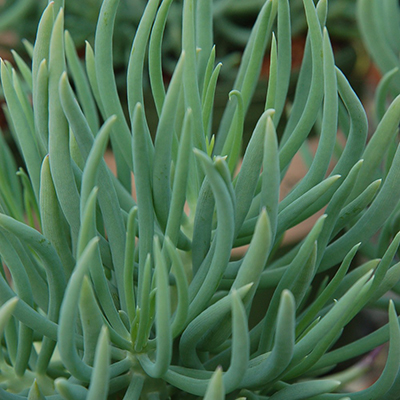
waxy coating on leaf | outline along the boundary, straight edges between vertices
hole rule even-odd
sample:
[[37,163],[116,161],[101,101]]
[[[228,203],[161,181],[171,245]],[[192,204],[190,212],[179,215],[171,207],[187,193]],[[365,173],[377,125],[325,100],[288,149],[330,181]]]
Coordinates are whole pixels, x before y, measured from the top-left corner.
[[[93,46],[87,42],[84,63],[72,38],[75,34],[64,30],[72,0],[49,2],[39,23],[37,37],[28,60],[14,51],[15,65],[1,61],[1,83],[6,102],[4,108],[9,130],[25,161],[26,171],[17,168],[5,140],[0,140],[0,255],[3,265],[0,276],[1,399],[62,400],[160,399],[202,396],[207,400],[238,399],[396,399],[398,387],[400,325],[393,303],[386,292],[399,292],[399,187],[400,155],[396,140],[400,99],[396,97],[386,111],[386,99],[398,72],[391,66],[375,97],[380,121],[367,145],[368,128],[365,110],[342,72],[336,66],[331,40],[325,25],[329,13],[328,0],[302,0],[309,31],[294,100],[289,106],[289,84],[291,80],[291,13],[296,5],[288,0],[259,1],[259,12],[240,61],[234,85],[225,92],[226,105],[219,120],[216,101],[229,59],[222,59],[213,39],[215,16],[248,5],[244,2],[150,0],[146,2],[126,62],[126,99],[114,71],[114,33],[122,30],[120,0],[102,0]],[[342,383],[353,378],[353,369],[327,376],[335,365],[365,353],[390,340],[385,370],[374,384],[358,393],[343,393]],[[332,350],[361,309],[389,304],[389,323],[369,335]],[[376,1],[358,3],[363,31],[371,18],[370,9],[388,17],[387,31],[377,39],[363,32],[381,58],[389,48],[400,49],[393,37],[382,43],[387,32],[398,32],[391,11],[398,10],[394,0],[377,9]],[[247,115],[254,112],[251,103],[269,47],[270,65],[264,110],[248,133]],[[282,182],[294,158],[308,153],[307,172],[283,199]],[[177,15],[182,15],[180,57],[173,68],[164,57]],[[316,217],[309,231],[288,249],[285,240],[287,231],[311,217]],[[108,147],[113,153],[117,171],[114,175],[103,159]],[[318,135],[316,154],[308,154],[310,133]],[[243,38],[243,33],[225,19],[220,26]],[[343,131],[345,143],[337,141],[338,127]],[[246,133],[252,134],[247,145],[242,149]]]

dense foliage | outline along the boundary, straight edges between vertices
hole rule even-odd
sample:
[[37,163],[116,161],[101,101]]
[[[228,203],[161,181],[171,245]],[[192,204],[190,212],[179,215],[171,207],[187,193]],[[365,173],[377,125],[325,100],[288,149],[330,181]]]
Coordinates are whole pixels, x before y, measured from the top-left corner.
[[[221,65],[214,62],[212,0],[182,2],[182,42],[180,56],[170,80],[163,70],[163,35],[173,0],[149,0],[138,25],[127,65],[127,101],[119,97],[113,67],[113,33],[119,0],[103,0],[95,34],[94,48],[87,42],[84,65],[79,58],[70,33],[64,30],[64,1],[50,2],[41,18],[29,65],[15,52],[16,71],[10,62],[1,62],[1,82],[7,105],[5,109],[9,127],[27,166],[17,172],[14,160],[5,142],[0,146],[0,253],[4,265],[0,277],[0,330],[4,335],[0,360],[0,399],[179,399],[203,396],[209,400],[228,398],[312,400],[347,399],[397,399],[400,383],[400,327],[394,304],[386,294],[399,291],[400,265],[397,261],[400,185],[400,153],[396,134],[400,119],[400,98],[395,99],[386,112],[386,96],[378,96],[379,124],[367,144],[368,125],[365,111],[342,72],[336,67],[326,24],[328,1],[303,0],[308,27],[306,46],[293,104],[286,102],[291,72],[291,28],[289,0],[267,0],[261,8],[242,55],[240,67],[217,133],[212,128],[214,97]],[[390,340],[386,366],[379,379],[369,388],[357,393],[343,393],[345,384],[366,367],[358,364],[338,373],[332,371],[336,365],[366,353]],[[377,306],[389,308],[389,323],[371,334],[337,348],[331,349],[346,332],[346,326],[363,308]],[[241,159],[243,127],[269,44],[270,64],[265,106]],[[302,154],[308,163],[308,172],[286,197],[280,200],[280,185],[295,155]],[[290,250],[280,247],[286,232],[326,207],[308,234]],[[148,73],[157,115],[154,133],[149,128],[144,100],[144,73]],[[117,176],[113,175],[102,157],[109,141],[116,161]],[[316,154],[311,154],[307,140],[312,129],[320,137]],[[346,140],[336,138],[339,127]],[[132,175],[136,196],[132,194]]]

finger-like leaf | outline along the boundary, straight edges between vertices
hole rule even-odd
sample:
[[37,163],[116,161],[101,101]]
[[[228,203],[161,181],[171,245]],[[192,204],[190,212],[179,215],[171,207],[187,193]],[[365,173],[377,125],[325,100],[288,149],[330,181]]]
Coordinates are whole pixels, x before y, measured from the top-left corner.
[[68,63],[75,84],[79,99],[90,127],[94,134],[98,131],[99,127],[98,115],[87,77],[86,76],[80,61],[72,38],[69,32],[65,31],[65,50]]
[[278,47],[277,70],[277,88],[280,88],[276,92],[274,104],[275,113],[273,119],[275,125],[278,126],[284,108],[291,72],[291,30],[289,1],[278,1],[278,16],[277,20],[278,30]]
[[294,296],[288,291],[284,290],[281,296],[277,319],[274,344],[271,352],[263,359],[258,363],[247,370],[241,382],[241,386],[249,388],[256,386],[262,386],[274,380],[283,373],[291,361],[293,353],[295,341],[295,312],[296,308]]
[[236,201],[235,210],[235,236],[237,235],[244,221],[255,192],[261,169],[264,152],[264,145],[265,139],[267,118],[273,114],[274,110],[267,110],[261,117],[258,122],[244,156],[240,171],[237,177],[235,188],[235,197]]
[[29,390],[28,400],[45,400],[45,398],[41,391],[39,386],[36,380],[35,380],[31,387],[30,392]]
[[84,354],[83,361],[92,367],[96,348],[96,343],[92,338],[98,338],[100,333],[101,328],[103,325],[103,321],[100,309],[99,309],[92,286],[88,277],[84,276],[82,284],[82,287],[79,304],[79,310],[83,333],[84,341]]
[[348,172],[353,166],[362,156],[366,141],[368,132],[368,125],[366,113],[360,101],[342,72],[336,67],[337,81],[339,93],[349,115],[350,121],[350,128],[347,139],[346,145],[339,159],[332,172],[347,175]]
[[263,166],[261,193],[261,200],[260,198],[261,207],[265,207],[269,217],[271,226],[271,231],[272,237],[271,242],[272,244],[276,234],[278,219],[278,212],[280,177],[278,147],[277,138],[275,128],[270,118],[268,118],[267,123],[266,134],[264,146]]
[[347,255],[343,261],[340,267],[331,281],[327,286],[315,300],[312,304],[300,318],[296,328],[296,332],[297,334],[301,333],[308,324],[311,323],[312,319],[316,317],[317,313],[321,310],[324,305],[331,297],[341,282],[347,271],[349,267],[351,262],[361,244],[357,244]]
[[241,148],[244,125],[244,109],[243,98],[241,92],[237,90],[232,90],[229,95],[230,102],[235,97],[237,102],[237,107],[223,147],[221,153],[223,155],[227,156],[228,165],[232,175],[234,174],[239,159]]
[[[245,295],[249,287],[240,288],[236,293],[232,293],[229,297],[230,302],[225,301],[224,303],[231,303],[233,316],[235,320],[233,326],[232,353],[230,366],[224,375],[223,380],[226,392],[228,393],[238,387],[240,379],[247,367],[248,358],[249,340],[248,334],[247,321],[244,308],[240,301],[239,296]],[[210,371],[203,371],[179,368],[169,369],[163,377],[166,381],[181,389],[193,394],[204,396],[211,377]],[[210,315],[206,311],[203,316]]]
[[396,133],[400,118],[400,97],[397,97],[391,104],[378,126],[367,146],[362,156],[365,162],[360,172],[359,176],[351,194],[349,199],[352,199],[362,191],[369,184],[373,181],[373,172],[381,161],[383,155],[387,148],[392,138]]
[[219,63],[214,69],[212,74],[207,88],[205,98],[203,99],[202,116],[203,124],[203,128],[206,133],[207,138],[211,136],[209,133],[213,107],[214,105],[215,92],[217,84],[218,77],[223,63]]
[[109,376],[109,367],[111,359],[109,337],[107,327],[103,327],[100,333],[98,340],[91,379],[86,399],[89,400],[106,400],[108,396]]
[[375,109],[376,119],[379,123],[384,116],[386,112],[386,101],[388,94],[392,88],[391,84],[394,77],[399,72],[399,68],[396,67],[389,71],[388,71],[380,81],[377,87],[375,95]]
[[192,109],[193,117],[193,146],[203,151],[206,150],[204,130],[203,125],[201,104],[199,86],[197,78],[197,64],[196,55],[195,32],[195,21],[194,17],[195,13],[194,7],[195,5],[192,1],[184,0],[183,5],[183,9],[182,48],[185,53],[185,60],[183,77],[186,107]]
[[159,10],[155,19],[150,38],[149,47],[149,73],[153,96],[157,110],[158,115],[160,116],[164,101],[165,95],[165,90],[162,72],[162,40],[168,15],[172,0],[168,0],[162,2]]
[[98,238],[93,238],[88,244],[78,260],[77,266],[72,275],[69,281],[61,308],[58,335],[58,346],[61,358],[73,376],[84,381],[89,382],[91,378],[92,368],[83,362],[79,356],[75,344],[75,327],[78,310],[78,302],[84,276],[88,271],[90,263],[91,263],[98,245]]
[[347,321],[348,316],[352,310],[351,304],[354,308],[354,303],[357,297],[360,296],[360,291],[364,286],[371,275],[371,271],[359,279],[352,287],[335,305],[325,317],[295,345],[294,356],[293,362],[296,362],[306,355],[315,345],[319,338],[325,336],[326,332],[330,332],[333,327],[340,330]]
[[[194,151],[202,165],[209,180],[216,200],[218,217],[219,223],[215,239],[215,251],[208,269],[201,274],[199,272],[195,277],[190,286],[190,294],[193,299],[190,306],[189,313],[189,318],[192,319],[200,313],[211,298],[221,279],[224,271],[229,260],[232,245],[234,230],[234,212],[231,197],[225,183],[212,162],[205,154],[199,151]],[[221,158],[217,158],[215,162],[224,162]]]
[[112,34],[114,26],[115,16],[119,0],[107,0],[102,3],[99,19],[96,31],[95,44],[95,79],[92,74],[92,79],[102,83],[95,86],[94,81],[92,86],[97,87],[103,109],[107,118],[113,115],[117,115],[117,120],[114,134],[118,131],[118,140],[114,141],[127,166],[131,171],[133,167],[132,160],[132,155],[130,151],[130,130],[127,124],[118,95],[113,70],[112,43]]
[[310,40],[312,55],[312,70],[313,72],[308,97],[300,118],[293,131],[286,130],[281,143],[280,154],[280,165],[281,171],[285,170],[292,158],[308,135],[313,124],[314,124],[317,113],[321,105],[323,90],[323,66],[322,60],[319,56],[322,49],[322,36],[317,14],[312,1],[304,0],[304,4],[309,30]]
[[336,138],[337,128],[337,118],[338,108],[337,89],[336,76],[333,53],[326,28],[323,35],[323,54],[324,90],[324,100],[321,133],[317,150],[307,174],[285,199],[283,206],[292,202],[311,188],[315,186],[322,181],[328,169],[330,160],[332,155]]
[[[245,49],[240,67],[234,84],[233,89],[241,92],[243,99],[245,114],[248,109],[252,96],[256,87],[264,53],[276,15],[278,2],[274,0],[269,0],[264,3],[260,11]],[[226,140],[226,136],[232,121],[235,110],[234,104],[229,103],[226,108],[218,130],[217,139],[215,147],[215,154],[220,154]]]
[[134,207],[130,212],[128,218],[127,228],[126,243],[125,251],[124,274],[124,291],[126,299],[126,304],[127,312],[129,319],[130,323],[132,323],[134,319],[135,315],[135,310],[136,304],[134,292],[134,259],[136,244],[135,242],[137,233],[137,207]]
[[133,136],[132,147],[135,175],[135,182],[137,194],[139,229],[139,272],[138,295],[139,300],[141,297],[142,277],[143,273],[144,263],[148,254],[152,254],[154,225],[153,197],[151,187],[151,168],[149,164],[148,149],[146,139],[146,131],[144,121],[143,107],[139,102],[135,108],[133,119]]
[[[174,244],[178,245],[179,240],[183,244],[185,238],[180,230],[183,217],[185,200],[187,191],[187,184],[189,173],[190,162],[192,158],[191,145],[192,147],[192,114],[190,108],[186,114],[180,141],[174,177],[174,181],[171,196],[171,200],[165,233]],[[190,246],[189,242],[186,246]]]
[[58,392],[61,394],[63,399],[68,400],[86,400],[86,398],[88,391],[85,387],[77,384],[71,383],[65,378],[58,378],[55,382],[55,386]]
[[157,129],[154,148],[153,182],[154,206],[157,217],[162,228],[165,229],[168,217],[170,202],[170,185],[171,179],[170,174],[172,158],[172,145],[175,134],[175,130],[176,114],[179,96],[181,91],[183,70],[183,65],[185,61],[185,54],[183,53],[180,58],[170,83],[163,108],[160,115],[160,120]]
[[[231,293],[208,308],[193,320],[184,331],[180,341],[180,349],[182,356],[182,360],[188,367],[198,367],[202,365],[196,353],[196,346],[206,330],[212,326],[228,313],[231,306],[232,297],[232,293]],[[242,298],[247,294],[251,287],[251,283],[237,290]]]
[[144,368],[149,375],[155,378],[161,377],[167,370],[171,362],[172,352],[172,334],[170,322],[169,288],[168,283],[168,276],[166,264],[160,248],[159,241],[155,238],[154,248],[155,260],[156,288],[157,286],[156,299],[156,309],[155,313],[156,331],[156,355],[155,362],[149,367],[148,363],[143,364]]
[[[383,224],[386,219],[390,215],[397,203],[397,195],[396,191],[397,187],[395,183],[399,179],[398,174],[400,170],[400,149],[398,149],[391,168],[382,187],[375,200],[367,211],[347,233],[328,247],[321,263],[321,270],[327,269],[336,263],[338,259],[342,257],[356,242],[368,240]],[[365,159],[363,165],[365,165]],[[399,194],[400,196],[400,187]]]
[[48,155],[43,161],[41,172],[40,201],[40,211],[43,233],[49,239],[56,250],[62,262],[66,276],[69,277],[75,265],[75,261],[70,246],[68,245],[68,239],[69,233],[66,229],[65,219],[60,208],[51,175]]
[[20,146],[25,159],[28,171],[31,178],[36,198],[38,199],[39,193],[40,169],[41,160],[38,145],[36,139],[33,135],[27,117],[19,100],[13,84],[11,74],[4,61],[1,61],[1,77],[2,87],[7,103],[10,114],[13,120],[14,128],[18,138],[18,142]]
[[204,399],[207,400],[221,400],[225,399],[225,391],[223,381],[223,375],[222,370],[221,368],[217,368],[211,379],[206,391]]
[[14,297],[9,300],[3,304],[0,308],[0,334],[2,335],[5,328],[8,322],[11,317],[14,310],[18,301],[19,301],[17,297]]
[[[398,57],[391,49],[389,44],[385,39],[384,35],[376,34],[376,29],[372,29],[372,27],[376,26],[376,15],[380,15],[380,10],[379,3],[375,2],[375,1],[361,0],[358,5],[357,10],[357,19],[360,25],[360,32],[367,47],[381,70],[385,73],[398,66]],[[399,84],[397,80],[395,83],[397,92],[399,89]],[[378,10],[378,14],[374,13]]]
[[304,400],[312,398],[322,393],[328,393],[334,391],[340,384],[340,382],[332,380],[319,380],[317,381],[302,382],[289,385],[287,386],[270,397],[271,400],[283,400],[289,398],[295,400]]

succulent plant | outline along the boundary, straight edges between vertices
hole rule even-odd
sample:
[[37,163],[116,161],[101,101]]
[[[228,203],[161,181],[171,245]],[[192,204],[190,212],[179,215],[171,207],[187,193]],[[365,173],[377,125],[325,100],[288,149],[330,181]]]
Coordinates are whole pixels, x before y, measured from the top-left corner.
[[[218,59],[223,59],[226,66],[221,72],[226,77],[234,73],[229,66],[237,67],[238,53],[242,51],[246,44],[250,35],[252,25],[264,3],[264,0],[253,0],[245,2],[234,0],[221,0],[213,2],[212,13],[214,23],[214,40],[218,47]],[[47,0],[37,0],[33,2],[29,0],[5,0],[4,4],[0,4],[0,32],[6,29],[11,29],[17,32],[20,37],[30,41],[34,40],[36,24],[48,2]],[[116,17],[118,28],[114,37],[114,64],[116,68],[122,70],[130,51],[130,41],[136,30],[147,1],[143,0],[130,1],[124,0],[120,2]],[[84,8],[79,0],[68,0],[65,16],[65,26],[71,33],[73,38],[79,49],[83,46],[86,40],[92,41],[98,14],[102,0],[88,0]],[[327,24],[333,37],[347,41],[351,38],[358,37],[358,31],[355,21],[356,0],[331,0]],[[182,0],[175,0],[170,6],[167,26],[164,36],[162,48],[163,52],[164,68],[170,73],[180,53],[182,8]],[[301,1],[291,1],[291,31],[294,36],[302,34],[308,29]],[[20,23],[21,18],[25,18],[24,23]]]
[[[172,0],[149,0],[135,35],[127,69],[127,113],[118,95],[113,68],[112,42],[118,0],[103,0],[92,49],[87,43],[84,67],[80,62],[70,34],[64,30],[63,0],[49,3],[40,20],[30,66],[15,54],[18,71],[7,62],[1,62],[1,81],[7,104],[6,113],[10,129],[25,160],[26,171],[17,169],[5,142],[0,146],[0,253],[4,265],[0,277],[0,331],[4,334],[0,364],[0,399],[177,399],[203,396],[209,400],[228,398],[269,399],[398,399],[400,353],[400,329],[394,303],[385,296],[390,290],[399,291],[400,263],[395,262],[400,236],[388,228],[399,207],[400,154],[396,142],[400,99],[394,99],[368,144],[365,110],[341,71],[336,68],[326,24],[327,1],[303,0],[309,31],[294,103],[286,107],[291,61],[290,9],[288,0],[267,0],[261,8],[247,44],[218,132],[212,132],[213,100],[221,64],[215,65],[216,50],[213,46],[211,1],[183,1],[182,51],[169,83],[163,81],[162,38]],[[344,393],[343,385],[365,369],[365,362],[336,373],[335,365],[370,352],[390,339],[387,362],[380,378],[370,387],[357,393]],[[240,163],[243,126],[258,79],[267,43],[271,40],[271,66],[264,113],[260,116]],[[362,309],[376,305],[389,308],[389,323],[363,337],[332,350],[348,324]],[[319,145],[305,176],[284,199],[279,199],[280,184],[297,152],[307,152],[307,138],[315,123],[321,126]],[[326,207],[325,212],[302,241],[289,250],[280,248],[285,232]],[[143,95],[144,64],[147,57],[151,89],[158,115],[156,132],[149,131]],[[110,139],[118,174],[113,176],[102,156]],[[341,148],[336,136],[339,125],[347,139]],[[381,241],[374,238],[384,225]],[[132,174],[137,198],[132,197]],[[248,244],[244,254],[236,250]],[[271,32],[277,20],[276,36]]]
[[384,77],[377,88],[376,103],[375,107],[377,120],[381,119],[386,108],[386,98],[388,94],[395,95],[400,94],[400,77],[398,70],[400,65],[399,56],[399,45],[396,40],[397,35],[399,31],[400,11],[398,2],[391,0],[381,3],[374,0],[369,1],[361,0],[357,0],[357,20],[361,36],[368,52],[376,66]]

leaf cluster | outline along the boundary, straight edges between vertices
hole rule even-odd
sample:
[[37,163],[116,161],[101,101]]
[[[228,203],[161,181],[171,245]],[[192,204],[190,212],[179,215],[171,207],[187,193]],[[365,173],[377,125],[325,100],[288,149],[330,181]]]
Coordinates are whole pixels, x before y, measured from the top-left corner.
[[[0,146],[0,252],[3,264],[0,280],[0,330],[4,336],[0,361],[0,399],[98,400],[123,396],[124,400],[203,397],[214,400],[228,398],[270,399],[397,399],[400,382],[400,327],[394,304],[385,293],[399,291],[400,265],[397,261],[400,185],[400,152],[397,144],[400,98],[394,99],[367,144],[368,123],[364,109],[342,72],[336,67],[327,28],[327,1],[303,0],[308,27],[306,47],[294,101],[289,108],[287,98],[291,68],[291,28],[289,0],[267,0],[262,6],[250,35],[217,133],[212,130],[214,96],[222,64],[217,64],[213,36],[212,1],[183,1],[181,53],[169,83],[165,84],[161,42],[173,0],[148,0],[135,35],[127,65],[127,103],[120,98],[113,68],[113,35],[119,0],[103,0],[92,47],[87,42],[84,64],[79,58],[71,35],[64,28],[63,1],[51,2],[44,11],[31,52],[31,66],[15,53],[16,70],[9,62],[1,61],[1,82],[7,104],[5,111],[9,126],[27,166],[15,176],[15,163],[5,143]],[[355,394],[343,392],[345,383],[365,368],[363,363],[334,375],[334,366],[366,353],[389,340],[389,354],[384,372],[372,386]],[[333,350],[349,322],[364,308],[379,305],[389,309],[389,324],[366,336]],[[269,41],[271,63],[265,106],[240,161],[244,125]],[[307,138],[315,125],[320,133],[317,151],[309,160],[307,173],[283,200],[279,198],[281,182],[296,155],[309,153]],[[325,209],[308,234],[290,250],[280,251],[286,231]],[[144,72],[149,74],[152,95],[157,111],[156,131],[151,133],[144,98]],[[117,170],[115,177],[103,159],[108,143],[114,154]],[[338,126],[345,135],[344,144],[337,139]],[[260,305],[255,322],[248,322]],[[237,249],[248,246],[238,257]],[[136,196],[132,196],[132,175]]]

